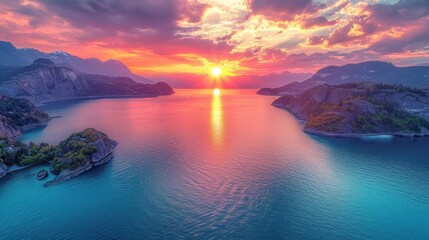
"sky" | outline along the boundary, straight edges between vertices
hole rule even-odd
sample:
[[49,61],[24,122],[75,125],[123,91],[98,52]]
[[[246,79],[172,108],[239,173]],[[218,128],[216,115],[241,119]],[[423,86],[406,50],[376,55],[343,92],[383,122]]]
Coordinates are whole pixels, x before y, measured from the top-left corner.
[[224,76],[261,75],[286,71],[300,73],[311,72],[328,65],[337,65],[372,60],[388,61],[401,66],[429,64],[429,0],[368,0],[364,1],[348,0],[193,0],[73,0],[0,0],[0,39],[11,42],[18,47],[31,47],[47,52],[63,50],[80,57],[96,57],[103,60],[117,59],[125,63],[133,72],[146,76],[177,74],[201,74],[210,73],[214,67],[220,67]]

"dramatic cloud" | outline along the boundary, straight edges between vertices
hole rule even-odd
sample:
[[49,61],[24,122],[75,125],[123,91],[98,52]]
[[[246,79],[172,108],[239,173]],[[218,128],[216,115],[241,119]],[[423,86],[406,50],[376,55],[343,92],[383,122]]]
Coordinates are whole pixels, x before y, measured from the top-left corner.
[[337,23],[337,20],[328,20],[326,17],[322,16],[318,16],[320,17],[315,17],[306,19],[303,23],[303,27],[306,28],[310,28],[316,26],[331,26]]
[[[411,30],[414,31],[416,27],[420,27],[428,25],[429,7],[429,1],[423,0],[402,0],[393,4],[381,4],[383,3],[371,4],[365,3],[353,5],[349,5],[344,12],[355,12],[356,16],[352,15],[327,36],[324,37],[327,41],[329,45],[341,44],[345,45],[358,44],[370,45],[375,42],[379,42],[379,39],[384,38],[393,39],[398,37],[398,41]],[[420,41],[425,39],[417,37],[416,40]]]
[[300,1],[292,0],[249,0],[248,3],[252,11],[252,14],[259,14],[271,19],[282,20],[289,20],[293,19],[296,15],[314,11],[316,7],[311,0],[298,0]]
[[186,74],[206,74],[210,67],[219,65],[227,69],[230,75],[256,75],[288,71],[309,72],[326,65],[371,60],[379,60],[390,61],[399,64],[419,64],[427,62],[429,55],[429,0],[326,0],[171,0],[158,1],[152,0],[133,1],[129,0],[20,0],[14,1],[0,0],[0,39],[10,41],[19,47],[34,47],[45,51],[64,50],[83,57],[97,57],[105,60],[111,58],[118,59],[126,63],[133,70],[142,75],[162,75],[180,72]]
[[126,0],[78,0],[74,1],[62,0],[39,0],[43,5],[54,13],[75,25],[81,27],[90,26],[104,29],[122,31],[129,29],[152,29],[158,31],[171,30],[177,27],[177,21],[186,20],[192,22],[197,22],[199,21],[207,6],[198,2],[189,2],[185,0],[165,0],[161,1],[145,0],[138,1]]
[[421,26],[414,28],[404,35],[399,38],[392,37],[388,37],[381,39],[373,44],[369,49],[376,52],[385,54],[394,53],[401,53],[409,51],[411,52],[416,51],[429,51],[429,25],[424,25],[426,26]]
[[429,16],[429,1],[425,0],[401,0],[396,3],[391,5],[378,3],[373,5],[368,5],[366,9],[371,13],[373,20],[385,25],[390,24],[399,25],[408,24],[411,20],[411,22],[424,17]]

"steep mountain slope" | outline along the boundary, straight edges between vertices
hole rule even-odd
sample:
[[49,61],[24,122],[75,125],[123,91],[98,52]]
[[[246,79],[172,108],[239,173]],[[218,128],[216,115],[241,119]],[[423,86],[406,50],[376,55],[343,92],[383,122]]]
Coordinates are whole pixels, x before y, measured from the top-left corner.
[[354,64],[350,64],[342,66],[329,66],[321,69],[310,78],[302,82],[296,82],[277,88],[263,88],[257,93],[265,95],[279,95],[298,94],[315,86],[325,84],[335,85],[354,82],[370,82],[388,84],[401,85],[416,88],[421,88],[429,85],[429,67],[424,66],[402,67],[397,67],[390,63],[374,61]]
[[11,67],[9,66],[23,66],[28,65],[29,62],[18,49],[17,49],[9,42],[0,41],[0,65]]
[[21,99],[16,99],[3,96],[0,96],[0,139],[5,138],[13,138],[19,136],[21,132],[27,130],[38,127],[45,127],[50,118],[48,114],[40,110],[27,100]]
[[3,76],[0,80],[0,94],[12,97],[27,99],[37,104],[56,100],[80,98],[115,96],[138,96],[143,97],[165,95],[169,95],[175,93],[166,83],[148,84],[137,83],[130,78],[122,77],[112,77],[101,75],[84,74],[76,72],[70,68],[58,66],[48,59],[37,59],[33,64]]
[[[0,64],[1,68],[7,68],[19,66],[20,67],[29,65],[37,59],[40,58],[46,58],[51,60],[57,64],[70,64],[79,71],[94,74],[106,75],[115,77],[118,76],[122,76],[129,77],[141,83],[153,83],[153,81],[135,74],[131,72],[125,64],[117,60],[110,60],[104,61],[94,58],[83,59],[62,51],[57,51],[50,53],[45,53],[38,50],[37,49],[27,48],[18,49],[9,42],[0,41]],[[1,75],[1,69],[0,71],[0,77]]]

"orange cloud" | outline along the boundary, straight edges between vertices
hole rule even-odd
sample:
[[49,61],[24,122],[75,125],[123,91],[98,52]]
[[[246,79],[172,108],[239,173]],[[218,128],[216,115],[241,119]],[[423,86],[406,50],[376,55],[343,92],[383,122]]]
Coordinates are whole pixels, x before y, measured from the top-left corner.
[[97,0],[60,1],[52,0],[29,0],[25,1],[0,1],[0,38],[12,42],[19,47],[33,47],[45,51],[63,50],[82,57],[97,57],[103,60],[116,59],[123,61],[135,72],[142,75],[150,75],[179,73],[205,74],[210,65],[224,65],[228,76],[289,71],[307,72],[331,64],[340,64],[353,61],[372,60],[388,60],[397,63],[421,63],[429,51],[429,40],[427,24],[429,20],[429,7],[426,1],[416,0],[400,1],[392,3],[382,3],[378,1],[356,1],[346,0],[325,2],[308,0],[299,1],[285,0],[179,0],[154,1],[150,0],[135,1],[129,0],[118,1]]

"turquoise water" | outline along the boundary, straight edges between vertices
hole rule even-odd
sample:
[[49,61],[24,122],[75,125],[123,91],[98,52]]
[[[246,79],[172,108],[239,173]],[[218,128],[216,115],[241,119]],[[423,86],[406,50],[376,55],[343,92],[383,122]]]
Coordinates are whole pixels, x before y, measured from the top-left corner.
[[179,90],[175,96],[146,99],[104,99],[58,103],[44,108],[52,116],[63,116],[52,120],[47,128],[25,134],[21,140],[29,141],[57,143],[71,133],[89,127],[95,127],[119,142],[114,161],[56,186],[44,188],[43,183],[35,179],[35,174],[45,166],[20,171],[0,180],[0,239],[144,239],[153,238],[176,239],[381,239],[429,239],[429,140],[396,138],[386,136],[360,139],[337,139],[316,137],[302,133],[302,126],[289,112],[269,106],[274,98],[256,95],[251,91],[222,91],[220,96],[213,95],[211,90]]

